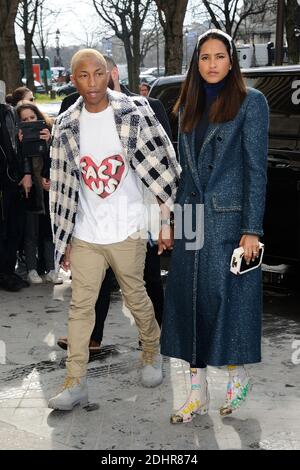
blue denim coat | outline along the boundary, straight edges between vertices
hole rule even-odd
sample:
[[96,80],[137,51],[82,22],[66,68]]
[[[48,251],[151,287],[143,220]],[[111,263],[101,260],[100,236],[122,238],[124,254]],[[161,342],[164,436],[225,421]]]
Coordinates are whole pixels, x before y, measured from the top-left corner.
[[[209,125],[200,153],[195,156],[194,145],[195,132],[179,134],[179,152],[182,172],[176,199],[177,204],[187,213],[188,205],[193,214],[193,229],[204,234],[203,246],[187,249],[188,238],[184,235],[175,241],[167,284],[162,330],[161,345],[162,354],[182,359],[195,365],[201,360],[209,365],[217,366],[260,362],[261,358],[261,324],[262,302],[261,269],[256,269],[238,277],[230,272],[230,261],[233,250],[238,247],[242,234],[263,234],[262,223],[264,214],[267,173],[268,123],[268,105],[262,93],[249,88],[247,95],[236,117],[230,122]],[[204,208],[203,220],[196,224],[196,206]]]

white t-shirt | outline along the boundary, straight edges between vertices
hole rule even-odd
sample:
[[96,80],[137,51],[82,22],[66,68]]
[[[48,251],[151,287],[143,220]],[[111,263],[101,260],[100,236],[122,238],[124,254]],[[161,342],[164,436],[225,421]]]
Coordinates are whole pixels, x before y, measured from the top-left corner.
[[80,117],[80,165],[81,171],[78,207],[73,236],[89,243],[108,244],[123,241],[130,235],[145,227],[142,183],[127,162],[117,131],[112,107],[108,106],[104,111],[97,113],[90,113],[83,107]]

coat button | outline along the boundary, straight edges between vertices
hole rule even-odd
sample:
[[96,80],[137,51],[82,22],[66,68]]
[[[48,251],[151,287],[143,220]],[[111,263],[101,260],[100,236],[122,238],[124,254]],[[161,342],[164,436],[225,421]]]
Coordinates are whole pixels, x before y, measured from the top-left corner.
[[217,141],[221,142],[222,141],[222,137],[221,136],[217,136]]
[[191,192],[191,196],[196,196],[196,193],[195,192]]
[[211,164],[209,164],[208,167],[210,170],[213,170],[213,165]]

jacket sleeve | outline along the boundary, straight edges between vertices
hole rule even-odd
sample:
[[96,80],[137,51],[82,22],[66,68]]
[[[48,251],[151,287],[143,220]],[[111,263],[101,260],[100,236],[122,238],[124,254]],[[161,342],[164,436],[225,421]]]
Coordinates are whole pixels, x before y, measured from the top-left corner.
[[79,94],[78,92],[74,92],[64,98],[61,104],[61,106],[58,114],[60,115],[61,114],[66,111],[69,107],[75,103],[79,96]]
[[150,106],[154,112],[158,120],[163,127],[169,138],[172,139],[172,133],[169,120],[165,109],[163,104],[160,100],[152,98],[148,98],[148,99]]
[[263,220],[265,208],[265,203],[267,176],[268,135],[269,117],[268,105],[263,93],[256,93],[249,101],[246,111],[242,134],[243,158],[243,200],[242,223],[241,234],[253,234],[263,236]]

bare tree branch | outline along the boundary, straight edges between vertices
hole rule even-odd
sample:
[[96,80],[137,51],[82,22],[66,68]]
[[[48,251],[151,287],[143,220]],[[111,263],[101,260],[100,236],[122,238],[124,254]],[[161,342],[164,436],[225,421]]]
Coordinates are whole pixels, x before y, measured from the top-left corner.
[[20,2],[16,20],[16,24],[20,27],[23,32],[24,36],[25,48],[25,66],[26,86],[34,91],[34,81],[32,53],[32,49],[33,37],[36,29],[38,9],[40,4],[42,0],[21,0]]
[[268,5],[268,0],[254,0],[244,1],[241,8],[239,0],[225,0],[217,2],[211,2],[207,0],[203,0],[203,3],[215,27],[221,29],[225,28],[226,32],[235,38],[242,22],[248,17],[265,13]]
[[97,13],[103,21],[109,25],[117,38],[121,40],[124,46],[127,62],[128,70],[129,86],[136,92],[138,88],[140,63],[142,59],[141,40],[141,32],[149,10],[151,0],[93,0],[93,4]]
[[210,2],[206,0],[203,0],[203,2],[211,18],[212,23],[214,24],[216,28],[221,29],[222,29],[220,22],[219,22],[215,13],[211,7]]

